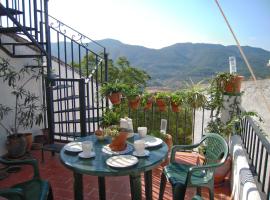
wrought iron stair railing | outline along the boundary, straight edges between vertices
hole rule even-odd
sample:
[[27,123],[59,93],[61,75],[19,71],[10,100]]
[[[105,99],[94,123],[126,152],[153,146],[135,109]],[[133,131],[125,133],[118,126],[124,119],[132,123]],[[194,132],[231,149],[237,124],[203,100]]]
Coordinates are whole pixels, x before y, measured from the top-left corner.
[[101,45],[60,21],[49,15],[49,31],[51,39],[52,59],[52,68],[53,76],[58,78],[50,78],[50,82],[54,83],[49,88],[51,91],[51,96],[49,105],[51,106],[52,128],[54,135],[54,140],[63,142],[73,140],[77,137],[92,134],[100,125],[102,113],[106,106],[106,101],[99,94],[99,88],[102,83],[107,80],[107,56],[105,47]]

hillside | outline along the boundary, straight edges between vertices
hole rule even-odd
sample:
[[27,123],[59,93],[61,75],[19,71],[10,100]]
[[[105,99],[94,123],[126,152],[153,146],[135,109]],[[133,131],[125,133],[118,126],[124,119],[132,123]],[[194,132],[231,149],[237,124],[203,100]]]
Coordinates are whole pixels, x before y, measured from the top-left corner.
[[[148,72],[152,78],[150,85],[155,86],[165,86],[173,88],[178,87],[185,81],[192,79],[193,81],[197,81],[208,78],[217,72],[224,71],[228,71],[228,56],[235,56],[237,61],[237,66],[238,72],[248,78],[250,75],[244,63],[236,46],[225,46],[217,44],[207,44],[179,43],[159,49],[152,49],[140,46],[124,44],[119,41],[110,39],[97,41],[101,44],[106,47],[109,57],[114,60],[121,56],[127,57],[133,67],[135,66]],[[254,68],[256,76],[260,78],[265,78],[270,76],[270,68],[265,66],[270,58],[270,52],[262,49],[247,46],[243,46],[244,51],[251,64]],[[57,54],[56,44],[51,46],[53,55]],[[70,52],[68,48],[67,52]],[[69,53],[67,57],[69,58]]]

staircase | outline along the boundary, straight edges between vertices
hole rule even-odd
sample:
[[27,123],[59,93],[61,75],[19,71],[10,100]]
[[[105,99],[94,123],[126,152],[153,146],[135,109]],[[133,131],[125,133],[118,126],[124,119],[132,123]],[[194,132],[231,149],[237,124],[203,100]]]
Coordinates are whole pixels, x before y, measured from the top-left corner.
[[[38,1],[34,0],[8,0],[0,2],[0,49],[12,58],[31,58],[40,60],[44,69],[43,71],[45,76],[43,84],[43,99],[47,106],[46,122],[50,132],[50,140],[52,144],[54,141],[63,142],[68,142],[82,136],[93,134],[96,129],[99,128],[102,118],[102,113],[108,104],[105,99],[100,97],[99,90],[100,85],[107,80],[107,56],[105,47],[104,47],[72,28],[53,17],[48,15],[48,0],[42,0]],[[31,51],[24,51],[25,47]],[[42,67],[39,65],[31,67]]]

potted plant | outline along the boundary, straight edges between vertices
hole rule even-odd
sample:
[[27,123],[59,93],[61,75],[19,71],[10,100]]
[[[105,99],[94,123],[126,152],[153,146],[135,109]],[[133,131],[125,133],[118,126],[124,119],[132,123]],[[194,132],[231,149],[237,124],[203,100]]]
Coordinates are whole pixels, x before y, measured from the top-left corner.
[[155,96],[157,106],[158,106],[160,112],[162,112],[166,111],[168,102],[168,95],[169,97],[168,93],[164,92],[157,92]]
[[126,87],[126,85],[117,81],[113,82],[107,82],[103,84],[100,91],[102,96],[104,96],[108,97],[113,105],[116,105],[121,103],[121,99],[122,95],[123,92]]
[[123,151],[126,147],[126,141],[128,134],[128,132],[124,129],[120,129],[120,127],[115,125],[104,129],[104,132],[106,136],[110,136],[112,138],[112,142],[109,145],[112,151]]
[[185,97],[185,92],[183,89],[182,91],[178,91],[170,94],[170,98],[171,106],[173,112],[180,112],[181,107],[180,106],[184,103]]
[[240,94],[241,88],[241,84],[244,78],[244,77],[234,73],[223,72],[216,75],[217,76],[213,79],[211,84],[216,86],[215,87],[221,88],[220,89],[221,91],[226,94],[236,95]]
[[201,86],[201,82],[195,84],[193,83],[191,84],[185,92],[186,96],[186,101],[189,106],[194,109],[196,109],[204,107],[207,102],[207,99],[205,93],[205,89]]
[[[8,61],[2,59],[2,62],[0,62],[0,77],[4,83],[6,83],[10,90],[10,94],[14,97],[14,106],[9,106],[0,104],[0,126],[5,129],[8,135],[7,138],[7,143],[8,156],[16,158],[21,156],[25,154],[27,145],[26,140],[24,135],[18,132],[22,129],[31,128],[34,124],[38,125],[42,122],[43,118],[43,107],[39,103],[39,97],[30,91],[25,88],[30,82],[32,80],[37,80],[41,75],[41,70],[35,70],[31,68],[24,67],[17,71],[13,67],[9,65]],[[10,113],[13,113],[14,121],[11,122],[10,127],[6,125],[1,121],[5,118],[8,118]]]
[[124,94],[127,98],[128,99],[128,103],[129,107],[133,110],[137,110],[140,104],[141,98],[140,94],[142,93],[140,92],[138,87],[134,86],[136,87],[128,87],[125,89]]
[[144,109],[145,110],[150,110],[152,108],[153,102],[153,95],[149,93],[146,92],[142,95],[141,100],[141,105]]

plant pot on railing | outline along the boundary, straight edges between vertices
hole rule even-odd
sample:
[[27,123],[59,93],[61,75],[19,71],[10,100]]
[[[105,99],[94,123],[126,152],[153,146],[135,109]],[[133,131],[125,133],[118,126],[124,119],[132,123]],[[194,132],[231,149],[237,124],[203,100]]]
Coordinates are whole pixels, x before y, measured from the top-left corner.
[[232,77],[230,81],[227,81],[224,85],[224,89],[225,93],[232,94],[239,94],[241,91],[241,84],[244,78],[243,76],[236,75]]
[[8,157],[13,158],[18,158],[23,156],[26,152],[27,143],[25,138],[23,134],[12,134],[7,136],[6,146],[8,153]]
[[172,112],[180,112],[181,108],[180,105],[177,104],[173,102],[171,102],[171,106]]
[[153,104],[153,100],[152,99],[148,99],[148,100],[145,105],[144,108],[144,110],[150,110],[151,109]]
[[111,93],[111,94],[107,96],[113,105],[117,105],[121,103],[121,101],[122,93],[120,92],[115,92]]
[[135,96],[137,97],[128,100],[129,107],[133,110],[137,110],[139,107],[141,99],[140,96]]
[[159,99],[156,99],[156,105],[157,105],[160,112],[164,112],[168,109],[167,108],[166,100],[161,98],[157,98]]

